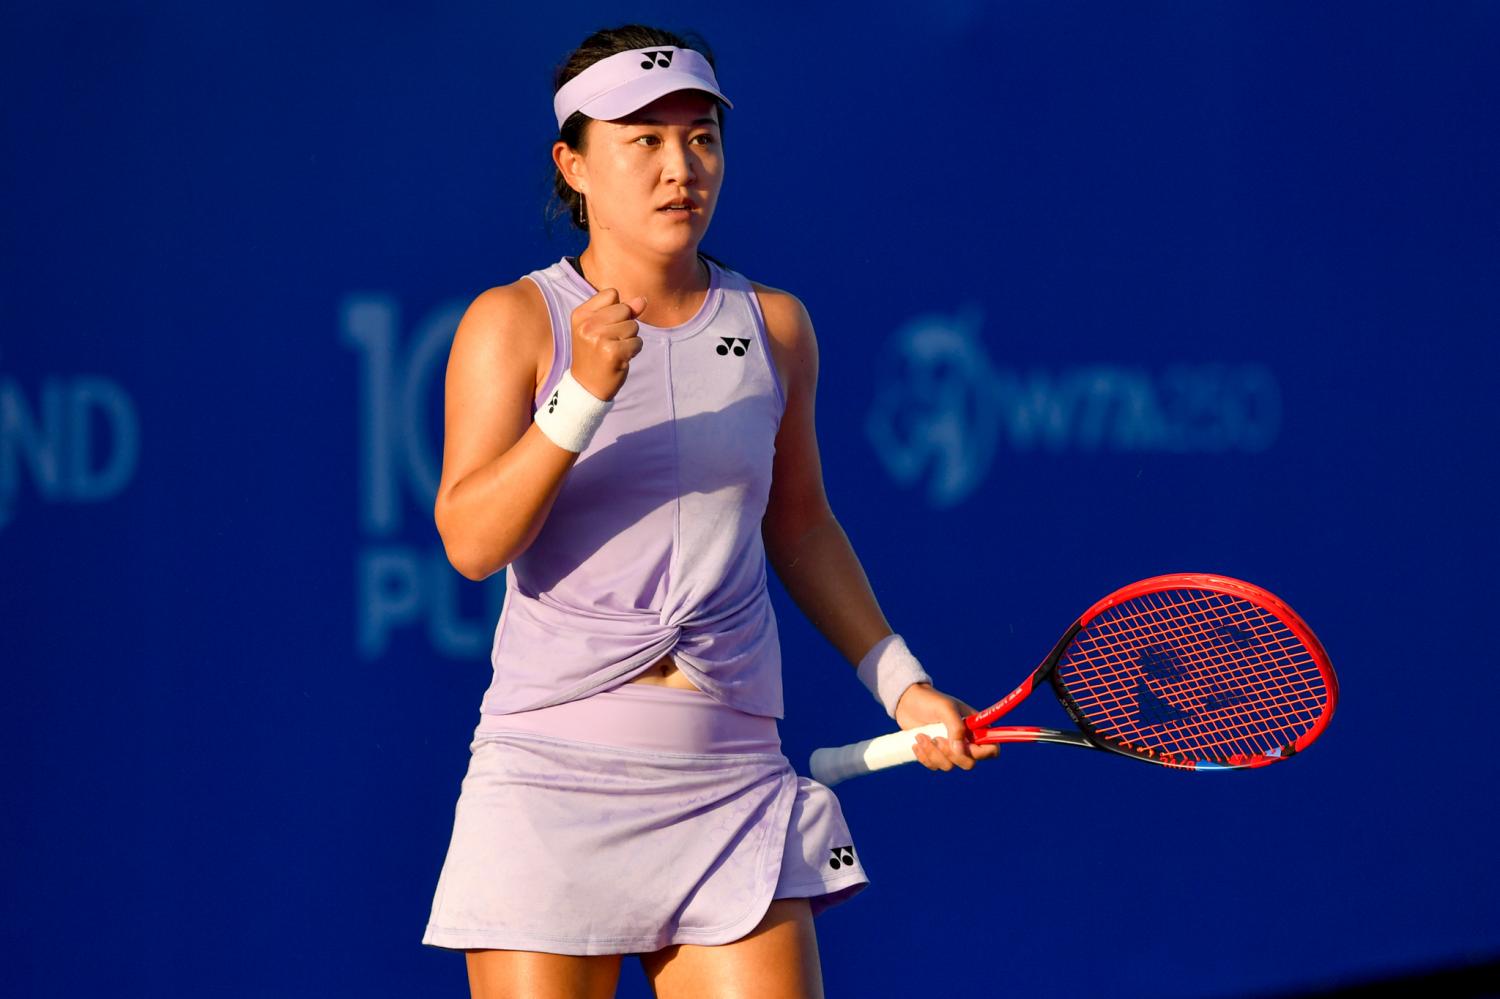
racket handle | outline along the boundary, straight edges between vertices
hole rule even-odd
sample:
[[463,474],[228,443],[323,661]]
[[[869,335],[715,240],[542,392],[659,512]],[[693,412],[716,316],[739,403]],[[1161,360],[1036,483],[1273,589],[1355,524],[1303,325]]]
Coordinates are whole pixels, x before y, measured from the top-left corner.
[[812,753],[808,767],[813,778],[826,786],[832,786],[848,778],[891,767],[916,760],[915,743],[918,734],[924,733],[933,738],[947,737],[947,727],[940,722],[880,736],[844,746],[821,748]]

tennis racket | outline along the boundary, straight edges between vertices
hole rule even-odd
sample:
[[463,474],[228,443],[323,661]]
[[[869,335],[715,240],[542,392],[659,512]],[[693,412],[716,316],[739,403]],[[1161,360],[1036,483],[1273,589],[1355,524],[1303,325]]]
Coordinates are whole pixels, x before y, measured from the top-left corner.
[[[1041,742],[1103,750],[1177,769],[1205,771],[1257,768],[1283,760],[1307,748],[1323,732],[1337,703],[1337,681],[1329,659],[1313,632],[1288,605],[1264,589],[1236,579],[1208,574],[1171,574],[1150,578],[1122,588],[1094,604],[1067,630],[1049,655],[1023,683],[995,704],[963,719],[974,744]],[[937,723],[813,752],[809,769],[815,779],[830,786],[850,777],[913,761],[916,734],[946,737],[945,725]],[[992,726],[1047,680],[1079,731]]]

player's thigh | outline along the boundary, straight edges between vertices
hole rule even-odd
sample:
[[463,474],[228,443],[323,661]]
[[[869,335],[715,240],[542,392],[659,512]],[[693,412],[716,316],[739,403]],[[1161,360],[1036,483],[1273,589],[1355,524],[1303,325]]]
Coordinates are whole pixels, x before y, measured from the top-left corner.
[[609,999],[615,995],[620,971],[621,955],[576,956],[513,950],[485,950],[465,951],[472,999]]
[[754,930],[739,940],[716,946],[676,945],[640,956],[644,970],[658,999],[823,999],[823,989],[817,943],[808,899],[773,899],[764,918]]

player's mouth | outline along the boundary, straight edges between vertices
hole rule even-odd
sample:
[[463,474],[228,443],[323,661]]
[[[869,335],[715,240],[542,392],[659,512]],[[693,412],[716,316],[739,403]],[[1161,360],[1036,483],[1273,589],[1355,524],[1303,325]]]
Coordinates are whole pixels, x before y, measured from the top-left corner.
[[675,217],[689,217],[698,212],[698,205],[690,198],[679,198],[660,206],[656,209],[660,213]]

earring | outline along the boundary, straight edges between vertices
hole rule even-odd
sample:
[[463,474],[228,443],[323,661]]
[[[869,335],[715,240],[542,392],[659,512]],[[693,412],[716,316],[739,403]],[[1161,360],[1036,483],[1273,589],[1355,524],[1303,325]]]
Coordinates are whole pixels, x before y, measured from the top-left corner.
[[580,202],[579,209],[580,227],[587,228],[586,204],[584,196],[580,193]]

